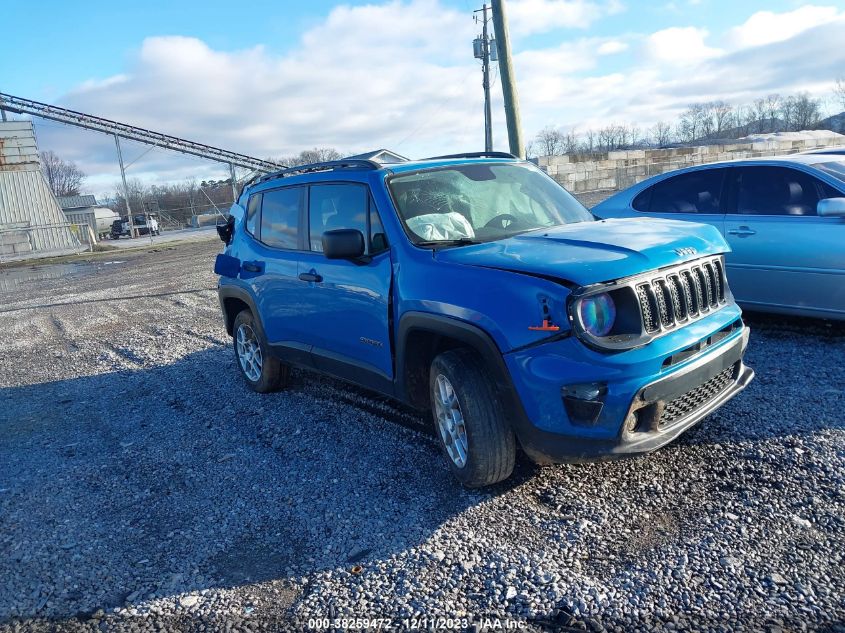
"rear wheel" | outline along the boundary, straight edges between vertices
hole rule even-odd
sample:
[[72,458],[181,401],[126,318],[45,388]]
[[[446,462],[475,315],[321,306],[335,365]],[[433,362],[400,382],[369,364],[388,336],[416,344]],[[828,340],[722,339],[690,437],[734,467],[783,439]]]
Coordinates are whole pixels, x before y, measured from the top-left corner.
[[514,468],[516,448],[515,437],[505,418],[492,381],[475,353],[469,350],[460,349],[442,353],[435,358],[430,369],[430,393],[435,428],[450,469],[454,475],[463,485],[472,488],[494,484],[509,477]]
[[243,310],[236,316],[233,328],[233,342],[235,354],[241,374],[249,387],[258,393],[268,393],[282,388],[287,382],[290,368],[268,353],[267,347],[259,333],[252,313],[248,310]]

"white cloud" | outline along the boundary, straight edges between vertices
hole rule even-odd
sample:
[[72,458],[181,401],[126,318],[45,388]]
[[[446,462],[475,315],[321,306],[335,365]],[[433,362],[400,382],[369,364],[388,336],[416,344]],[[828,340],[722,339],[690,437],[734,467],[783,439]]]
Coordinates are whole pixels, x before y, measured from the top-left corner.
[[628,50],[629,46],[627,43],[616,40],[609,40],[599,45],[596,52],[600,55],[610,55],[619,53]]
[[687,65],[705,60],[720,55],[722,51],[708,46],[705,41],[709,33],[706,29],[693,27],[672,27],[652,33],[646,40],[646,49],[648,56],[657,62],[672,65]]
[[618,13],[624,9],[620,2],[614,0],[607,2],[596,2],[588,0],[512,0],[508,5],[507,11],[510,29],[517,35],[527,35],[535,33],[541,33],[561,28],[575,28],[584,29],[588,27],[604,15]]
[[843,16],[836,7],[807,5],[792,11],[781,13],[776,13],[769,11],[762,11],[755,13],[743,24],[734,28],[729,32],[728,41],[734,48],[744,48],[763,45],[788,39],[810,28],[828,23]]

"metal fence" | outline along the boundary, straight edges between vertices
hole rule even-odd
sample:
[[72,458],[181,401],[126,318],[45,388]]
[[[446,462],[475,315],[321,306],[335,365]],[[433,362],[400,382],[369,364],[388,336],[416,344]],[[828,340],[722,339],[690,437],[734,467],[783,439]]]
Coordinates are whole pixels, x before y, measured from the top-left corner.
[[95,237],[87,224],[60,223],[43,225],[8,225],[0,229],[0,263],[4,262],[50,256],[77,253],[87,250],[92,251],[96,242]]

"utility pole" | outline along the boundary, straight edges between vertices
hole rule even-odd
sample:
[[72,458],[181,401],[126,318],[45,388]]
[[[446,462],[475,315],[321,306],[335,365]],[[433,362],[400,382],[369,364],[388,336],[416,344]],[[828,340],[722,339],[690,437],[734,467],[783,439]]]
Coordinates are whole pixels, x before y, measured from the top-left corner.
[[125,175],[125,171],[119,138],[116,134],[114,135],[121,174],[123,190],[124,194],[127,213],[127,217],[129,225],[130,239],[137,237],[129,201],[129,193]]
[[495,49],[494,44],[488,36],[488,5],[485,3],[481,9],[473,13],[482,13],[482,35],[474,41],[474,56],[482,61],[484,99],[485,119],[484,117],[485,131],[485,151],[488,152],[492,151],[492,122],[490,88],[490,66],[491,56],[495,60]]
[[522,135],[519,107],[519,102],[514,73],[511,49],[509,38],[508,23],[504,0],[492,0],[492,9],[494,26],[498,52],[501,83],[503,92],[505,110],[509,141],[510,152],[521,158],[525,159],[525,150]]

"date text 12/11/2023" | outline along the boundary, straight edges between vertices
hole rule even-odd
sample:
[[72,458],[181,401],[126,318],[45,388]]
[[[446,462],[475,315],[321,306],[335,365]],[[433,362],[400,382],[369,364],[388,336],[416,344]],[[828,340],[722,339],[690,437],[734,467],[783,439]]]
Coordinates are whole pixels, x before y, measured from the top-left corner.
[[400,630],[413,631],[422,630],[465,631],[473,628],[479,631],[517,631],[526,628],[527,622],[514,619],[505,619],[494,617],[486,617],[475,619],[464,617],[451,618],[419,616],[406,618],[351,617],[319,618],[308,618],[307,625],[308,630]]

